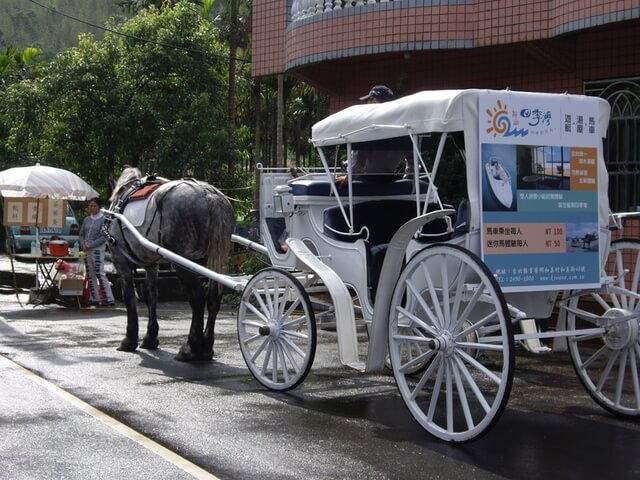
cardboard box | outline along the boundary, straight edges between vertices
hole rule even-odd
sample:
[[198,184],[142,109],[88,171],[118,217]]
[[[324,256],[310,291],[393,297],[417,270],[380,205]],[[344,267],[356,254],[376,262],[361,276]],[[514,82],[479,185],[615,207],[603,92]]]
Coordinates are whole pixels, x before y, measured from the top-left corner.
[[79,277],[74,278],[61,278],[58,283],[59,294],[65,296],[81,296],[83,293],[83,278]]

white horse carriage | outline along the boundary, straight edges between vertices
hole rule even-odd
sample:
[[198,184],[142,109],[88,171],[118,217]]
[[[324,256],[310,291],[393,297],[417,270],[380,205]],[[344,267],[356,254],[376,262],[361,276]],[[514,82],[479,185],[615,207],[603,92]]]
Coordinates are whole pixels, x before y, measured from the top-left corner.
[[[579,379],[596,402],[615,414],[633,417],[640,415],[638,284],[640,243],[634,240],[612,241],[607,191],[608,179],[601,147],[609,121],[609,106],[603,99],[574,95],[481,90],[424,91],[384,104],[355,105],[332,115],[313,126],[311,143],[317,148],[324,168],[310,172],[260,168],[260,222],[263,246],[234,236],[235,240],[267,254],[273,265],[244,280],[215,274],[215,279],[243,292],[238,314],[238,332],[242,353],[253,376],[270,390],[287,390],[301,384],[311,368],[316,348],[316,318],[335,322],[340,360],[345,365],[368,373],[391,367],[402,398],[417,422],[432,435],[449,442],[467,442],[487,432],[499,418],[510,395],[517,342],[536,353],[550,350],[543,341],[566,340]],[[350,161],[354,151],[381,151],[404,153],[412,164],[407,177],[385,182],[354,178]],[[454,208],[436,186],[453,173],[445,166],[456,155],[464,161]],[[589,247],[577,246],[570,239],[597,232]],[[559,310],[558,324],[546,330],[542,321]],[[346,159],[345,179],[336,180]]]

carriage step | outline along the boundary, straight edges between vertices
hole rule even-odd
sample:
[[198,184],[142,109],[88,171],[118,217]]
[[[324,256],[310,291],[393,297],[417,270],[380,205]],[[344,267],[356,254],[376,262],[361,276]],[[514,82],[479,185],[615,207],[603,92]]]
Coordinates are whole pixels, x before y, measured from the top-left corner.
[[538,333],[537,327],[534,319],[524,319],[519,321],[520,327],[523,335],[518,337],[524,337],[522,340],[523,344],[527,351],[538,354],[551,352],[553,350],[540,342],[540,339],[535,337]]
[[354,363],[346,364],[347,367],[351,368],[360,372],[365,372],[366,365],[365,362],[358,362]]

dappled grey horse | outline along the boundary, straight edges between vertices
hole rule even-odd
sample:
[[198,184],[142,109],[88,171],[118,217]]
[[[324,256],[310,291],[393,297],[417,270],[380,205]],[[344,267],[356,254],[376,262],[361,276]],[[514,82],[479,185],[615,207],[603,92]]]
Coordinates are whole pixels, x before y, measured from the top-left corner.
[[[134,224],[139,232],[150,241],[211,270],[222,273],[226,263],[235,224],[233,208],[227,197],[211,185],[192,179],[169,181],[143,177],[137,168],[126,167],[113,189],[110,209],[129,217],[127,205],[138,205],[137,220]],[[158,263],[164,260],[157,254],[143,247],[117,218],[106,222],[105,228],[114,265],[121,278],[123,297],[127,312],[127,322],[126,335],[117,349],[130,352],[135,351],[138,345],[139,327],[134,285],[134,274],[137,266],[146,270],[145,286],[149,320],[146,333],[140,345],[141,349],[154,349],[158,347],[157,293]],[[221,304],[222,286],[210,279],[206,290],[201,277],[185,268],[175,265],[176,273],[187,294],[192,311],[192,320],[187,342],[179,350],[176,359],[184,361],[212,359],[213,354],[214,330],[215,320]],[[145,190],[151,192],[142,200],[131,200]],[[206,329],[204,325],[205,304],[208,311]]]

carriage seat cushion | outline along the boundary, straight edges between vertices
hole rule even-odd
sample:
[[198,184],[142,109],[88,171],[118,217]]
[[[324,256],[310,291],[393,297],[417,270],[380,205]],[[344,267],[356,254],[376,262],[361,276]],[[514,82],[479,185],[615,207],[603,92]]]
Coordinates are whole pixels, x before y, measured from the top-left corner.
[[[411,179],[401,179],[391,182],[383,183],[369,182],[358,180],[354,180],[352,184],[353,188],[353,196],[382,196],[405,195],[414,193],[414,181]],[[294,196],[329,196],[333,195],[330,181],[314,179],[298,179],[290,182],[291,192]],[[338,188],[338,192],[340,196],[348,196],[348,186],[346,183]],[[428,183],[420,180],[420,185],[421,193],[426,193],[428,188]]]

